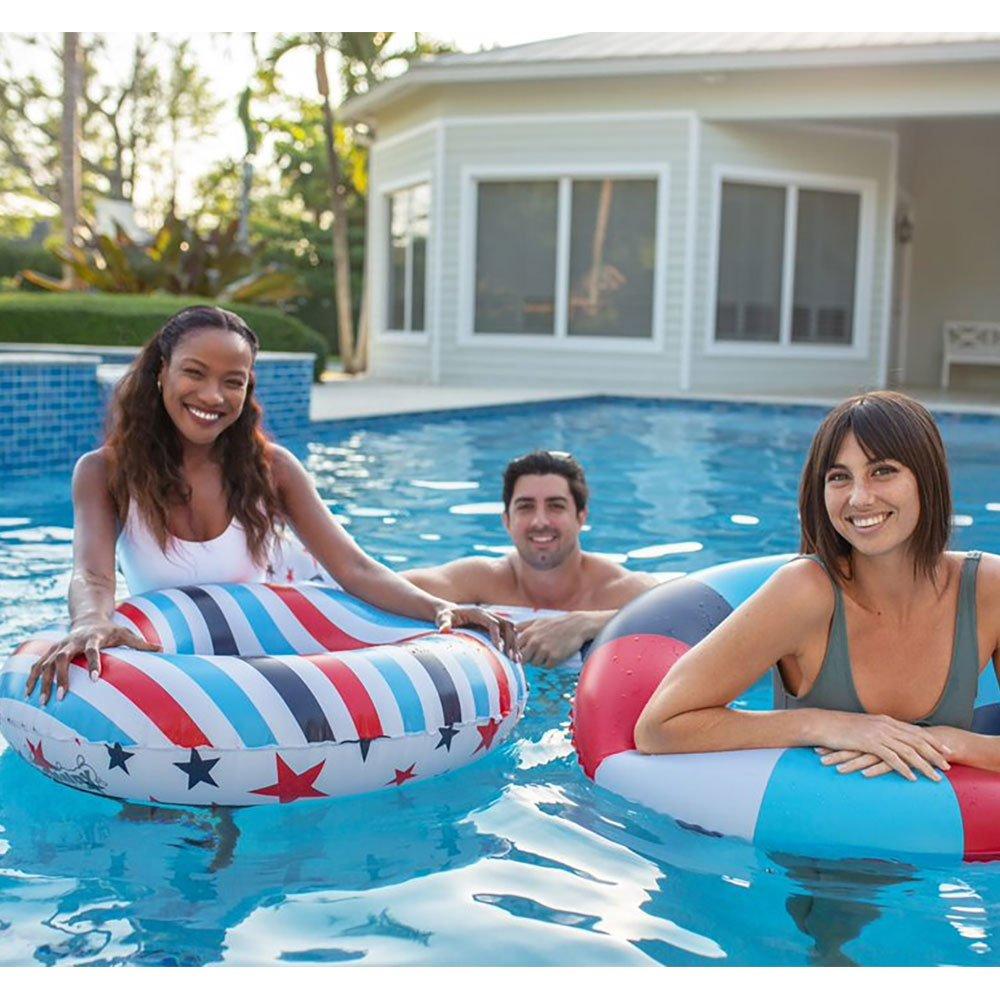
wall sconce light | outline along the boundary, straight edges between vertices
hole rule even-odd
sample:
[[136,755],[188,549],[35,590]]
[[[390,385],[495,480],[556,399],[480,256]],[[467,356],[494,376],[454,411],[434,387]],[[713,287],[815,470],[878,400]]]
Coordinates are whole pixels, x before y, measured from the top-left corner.
[[909,210],[903,209],[897,215],[895,226],[895,235],[897,243],[904,245],[909,243],[913,240],[915,226],[913,217]]

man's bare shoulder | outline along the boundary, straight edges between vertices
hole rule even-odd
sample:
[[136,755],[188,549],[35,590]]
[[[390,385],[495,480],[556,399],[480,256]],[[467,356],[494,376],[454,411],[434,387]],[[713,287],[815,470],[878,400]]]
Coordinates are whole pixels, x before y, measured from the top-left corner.
[[461,558],[441,565],[407,570],[402,575],[416,585],[438,596],[461,603],[503,603],[495,596],[511,576],[507,558],[492,558],[475,556]]
[[584,572],[587,578],[589,595],[588,604],[600,609],[613,609],[618,608],[661,582],[655,575],[643,572],[630,571],[620,564],[607,557],[591,553],[584,553]]

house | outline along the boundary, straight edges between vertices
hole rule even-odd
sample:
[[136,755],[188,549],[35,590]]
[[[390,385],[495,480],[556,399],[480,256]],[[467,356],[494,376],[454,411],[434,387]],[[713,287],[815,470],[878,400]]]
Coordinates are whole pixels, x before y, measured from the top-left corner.
[[[372,125],[368,254],[373,370],[380,375],[416,381],[585,386],[604,391],[840,393],[864,387],[936,385],[941,377],[944,324],[957,320],[984,323],[983,351],[1000,353],[1000,300],[1000,34],[922,34],[593,33],[426,61],[345,105],[346,118]],[[952,385],[1000,390],[1000,367],[954,365]]]

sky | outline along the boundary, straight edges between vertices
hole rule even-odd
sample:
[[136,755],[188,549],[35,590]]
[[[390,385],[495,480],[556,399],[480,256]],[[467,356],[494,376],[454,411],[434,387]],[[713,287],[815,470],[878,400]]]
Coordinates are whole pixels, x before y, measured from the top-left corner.
[[[571,6],[543,0],[510,0],[491,8],[446,0],[424,0],[407,3],[392,1],[365,5],[365,19],[409,23],[435,38],[453,42],[461,51],[512,45],[584,31],[607,30],[741,30],[774,31],[859,30],[863,31],[996,30],[1000,27],[1000,7],[977,0],[949,0],[947,7],[919,10],[901,0],[884,0],[876,6],[868,0],[838,0],[836,10],[784,0],[757,0],[751,5],[735,0],[703,0],[697,5],[651,4],[646,0],[615,0],[615,4],[591,8],[582,3]],[[178,196],[183,210],[192,206],[195,180],[223,157],[241,157],[244,137],[235,113],[236,99],[251,69],[251,55],[246,33],[262,26],[271,30],[258,32],[260,49],[267,52],[277,32],[312,26],[325,9],[297,0],[266,5],[246,0],[172,0],[169,6],[151,13],[123,0],[105,0],[89,9],[81,24],[81,5],[71,0],[46,0],[44,25],[103,32],[123,74],[128,64],[134,31],[158,30],[162,33],[193,35],[201,67],[212,78],[214,90],[225,105],[215,134],[177,150],[185,167]],[[291,96],[316,97],[313,65],[307,51],[289,54],[281,65],[283,88]],[[4,32],[39,30],[38,14],[26,5],[4,11]],[[336,19],[351,21],[352,13],[336,11]]]
[[[219,32],[159,32],[165,37],[190,37],[200,68],[211,79],[213,92],[224,105],[213,134],[195,141],[181,141],[176,152],[182,167],[177,201],[182,215],[191,210],[196,203],[195,184],[212,166],[227,157],[237,159],[242,155],[245,141],[242,128],[236,116],[237,99],[254,67],[247,31]],[[551,35],[538,33],[538,29],[483,31],[445,31],[429,33],[436,40],[448,41],[464,52],[497,45],[513,45]],[[300,50],[283,57],[280,66],[282,91],[290,97],[304,96],[315,99],[317,95],[313,59],[308,51]],[[128,73],[136,32],[103,32],[107,53],[101,64],[107,73],[123,78]],[[18,47],[19,65],[29,65],[55,85],[58,66],[48,53]],[[259,32],[256,39],[259,51],[267,54],[277,38],[276,32]],[[141,206],[150,194],[139,187],[135,201]],[[399,42],[404,48],[412,38],[412,32],[402,32]],[[331,83],[337,84],[331,61]],[[58,34],[50,37],[58,45]],[[266,150],[259,158],[266,162]]]

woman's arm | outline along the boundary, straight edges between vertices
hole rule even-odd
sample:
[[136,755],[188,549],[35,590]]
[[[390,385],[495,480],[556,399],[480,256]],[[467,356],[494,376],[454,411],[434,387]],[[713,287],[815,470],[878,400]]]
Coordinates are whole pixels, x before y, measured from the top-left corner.
[[344,528],[334,519],[320,497],[310,476],[298,460],[284,448],[272,445],[272,459],[276,485],[286,517],[302,542],[313,556],[346,591],[373,605],[394,613],[426,621],[434,621],[443,629],[465,625],[485,627],[496,645],[509,650],[516,649],[516,638],[512,626],[479,609],[460,607],[425,592],[365,553]]
[[68,688],[69,664],[77,655],[85,654],[92,679],[96,680],[101,670],[99,649],[125,644],[141,650],[154,651],[162,647],[146,642],[128,630],[115,625],[112,620],[115,603],[115,548],[117,525],[114,507],[107,487],[107,463],[102,451],[93,451],[79,458],[73,473],[72,490],[74,508],[73,569],[69,586],[68,599],[71,622],[71,632],[34,664],[28,678],[26,692],[29,697],[40,678],[42,704],[48,702],[54,678],[60,700]]
[[[763,587],[698,644],[682,656],[660,684],[640,716],[635,729],[636,746],[643,753],[684,753],[774,747],[815,746],[872,752],[908,778],[914,779],[912,768],[937,779],[932,766],[947,766],[940,742],[917,727],[887,717],[805,708],[792,711],[744,712],[724,707],[762,677],[764,673],[784,656],[801,656],[811,638],[825,636],[833,609],[833,593],[823,570],[809,561],[796,561],[780,569]],[[814,678],[803,678],[803,686],[810,686]]]

